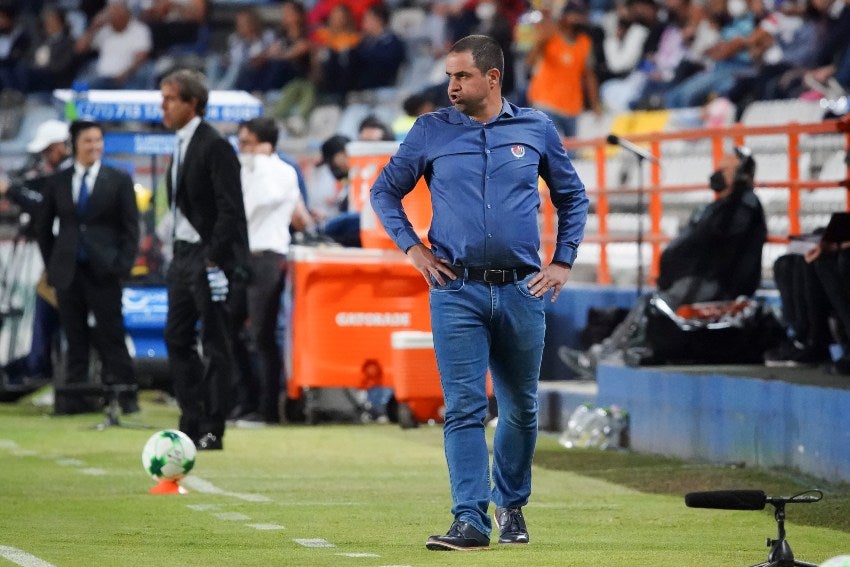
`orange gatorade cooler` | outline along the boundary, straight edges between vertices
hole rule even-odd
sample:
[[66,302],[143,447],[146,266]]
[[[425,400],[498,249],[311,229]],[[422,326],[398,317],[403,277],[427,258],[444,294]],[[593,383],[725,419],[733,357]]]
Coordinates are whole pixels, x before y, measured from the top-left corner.
[[430,420],[443,421],[444,402],[434,350],[432,333],[419,331],[396,331],[391,334],[392,348],[392,369],[394,396],[398,405],[398,422],[405,429]]
[[377,386],[391,386],[391,334],[398,331],[430,330],[428,287],[423,277],[400,251],[293,246],[290,250],[287,292],[290,316],[287,332],[286,354],[288,375],[287,394],[291,400],[298,400],[305,388],[346,388],[367,389]]
[[[403,428],[410,428],[429,421],[442,422],[444,418],[444,399],[433,344],[433,336],[431,332],[413,331],[397,331],[392,334],[392,384],[397,405],[398,423]],[[492,382],[488,371],[487,376],[487,394],[490,399],[490,418],[495,416],[495,401],[493,397]]]

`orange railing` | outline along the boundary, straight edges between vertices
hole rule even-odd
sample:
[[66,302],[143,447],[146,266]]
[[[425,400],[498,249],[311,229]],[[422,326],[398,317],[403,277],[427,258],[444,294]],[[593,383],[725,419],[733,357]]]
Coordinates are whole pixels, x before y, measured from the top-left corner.
[[[662,184],[662,170],[664,166],[663,143],[677,141],[692,142],[710,140],[710,153],[715,165],[730,145],[742,145],[748,136],[779,136],[787,138],[787,144],[783,144],[788,154],[788,178],[769,182],[757,182],[755,187],[788,191],[788,234],[800,234],[801,198],[800,191],[840,187],[850,188],[850,171],[840,180],[807,180],[802,178],[799,165],[801,153],[800,136],[844,133],[844,148],[850,147],[850,117],[839,120],[827,120],[819,123],[753,127],[738,125],[720,129],[699,129],[636,135],[627,137],[630,141],[646,146],[659,161],[649,164],[648,179],[641,190],[647,197],[648,232],[641,239],[651,245],[652,253],[648,276],[650,284],[657,276],[662,245],[671,238],[662,232],[661,221],[664,210],[662,196],[667,193],[705,190],[708,183],[690,184]],[[608,182],[606,169],[609,147],[605,138],[565,140],[565,146],[584,155],[591,155],[595,161],[596,184],[586,188],[598,220],[598,231],[585,235],[585,242],[599,244],[600,248],[596,282],[609,285],[612,281],[609,265],[608,244],[637,241],[637,236],[612,235],[609,226],[610,196],[637,195],[638,189],[634,187],[618,187]],[[544,257],[551,258],[554,244],[555,217],[550,199],[543,198],[542,222]],[[787,242],[787,234],[770,234],[769,242]],[[850,210],[850,191],[847,192],[845,206]],[[754,154],[758,162],[758,151]]]

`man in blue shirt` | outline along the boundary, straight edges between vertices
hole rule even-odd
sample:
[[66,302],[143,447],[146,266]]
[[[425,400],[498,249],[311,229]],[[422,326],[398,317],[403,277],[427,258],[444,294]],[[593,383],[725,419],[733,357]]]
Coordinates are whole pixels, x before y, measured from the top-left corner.
[[[467,550],[487,548],[490,537],[489,502],[494,501],[500,543],[529,543],[522,510],[531,492],[531,467],[537,432],[537,388],[545,336],[544,296],[550,292],[553,302],[567,281],[583,232],[589,201],[552,122],[540,111],[516,107],[501,97],[504,55],[494,39],[476,34],[457,41],[446,58],[448,93],[452,106],[420,116],[371,189],[371,204],[387,232],[426,280],[430,288],[430,309],[435,350],[445,399],[444,441],[452,494],[454,522],[447,534],[428,537],[426,548],[434,550]],[[423,175],[431,192],[433,219],[428,235],[431,249],[420,242],[400,203]],[[538,176],[546,182],[558,215],[558,233],[553,262],[541,268]],[[492,486],[485,428],[487,401],[485,378],[489,366],[499,413],[493,449]]]

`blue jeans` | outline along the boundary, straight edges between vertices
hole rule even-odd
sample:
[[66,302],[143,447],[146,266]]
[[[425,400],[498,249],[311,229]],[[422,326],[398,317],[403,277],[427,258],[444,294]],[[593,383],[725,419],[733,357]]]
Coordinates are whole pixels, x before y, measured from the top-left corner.
[[[500,285],[457,279],[432,289],[430,295],[430,311],[436,357],[445,399],[444,447],[448,466],[455,519],[470,523],[483,533],[490,535],[491,525],[488,509],[490,501],[501,507],[518,507],[527,503],[531,490],[531,465],[537,437],[537,389],[545,335],[544,300],[531,295],[527,287],[531,274],[526,279]],[[499,414],[493,447],[492,488],[488,450],[485,436],[485,422],[488,403],[485,378],[489,365]]]

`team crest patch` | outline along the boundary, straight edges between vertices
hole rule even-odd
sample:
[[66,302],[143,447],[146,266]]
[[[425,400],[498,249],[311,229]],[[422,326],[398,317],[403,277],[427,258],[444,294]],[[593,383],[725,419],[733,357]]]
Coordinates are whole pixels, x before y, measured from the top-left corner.
[[514,157],[518,158],[522,158],[525,154],[525,147],[521,145],[515,145],[511,147],[511,152]]

